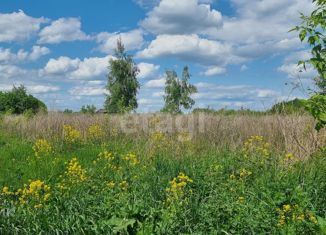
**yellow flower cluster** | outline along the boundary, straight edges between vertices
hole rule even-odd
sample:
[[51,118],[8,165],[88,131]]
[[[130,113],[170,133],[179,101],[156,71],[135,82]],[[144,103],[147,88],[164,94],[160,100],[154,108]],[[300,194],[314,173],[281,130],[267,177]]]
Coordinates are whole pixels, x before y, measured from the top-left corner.
[[107,186],[110,188],[114,188],[115,186],[115,182],[113,181],[109,181],[108,183],[107,181]]
[[29,180],[29,184],[24,184],[23,188],[19,189],[15,192],[11,192],[7,186],[3,187],[1,195],[6,196],[14,196],[18,198],[19,204],[24,205],[28,204],[30,205],[34,205],[34,208],[40,208],[47,202],[51,195],[50,190],[50,186],[46,185],[43,181],[39,180]]
[[102,151],[104,152],[99,153],[97,159],[93,161],[93,164],[101,164],[101,168],[104,170],[106,169],[117,170],[121,170],[121,167],[114,164],[115,157],[114,157],[113,153],[106,151]]
[[[188,184],[193,182],[193,180],[181,172],[178,176],[173,178],[169,183],[169,187],[167,189],[166,187],[167,197],[167,202],[169,203],[177,200],[183,198],[186,192],[186,188]],[[191,192],[191,190],[188,191]]]
[[291,153],[289,153],[285,155],[284,160],[287,161],[291,161],[295,159],[294,155]]
[[252,172],[247,170],[244,168],[241,169],[239,174],[240,178],[245,178],[253,174],[252,173]]
[[187,143],[191,142],[191,136],[189,132],[181,132],[183,133],[178,133],[177,138],[179,142],[183,143]]
[[64,131],[64,141],[69,144],[73,144],[77,142],[81,139],[81,135],[80,131],[73,127],[74,126],[68,125],[64,125],[63,129]]
[[51,153],[52,153],[52,148],[48,141],[44,139],[37,139],[32,148],[36,157],[47,156]]
[[280,208],[278,208],[276,209],[279,215],[279,219],[278,226],[283,226],[287,223],[291,221],[295,222],[296,221],[300,222],[304,221],[308,221],[307,220],[315,224],[319,223],[318,222],[315,215],[311,212],[305,212],[307,213],[300,212],[298,205],[285,204]]
[[10,191],[9,188],[10,187],[4,186],[2,190],[1,195],[6,196],[15,195],[15,193]]
[[268,158],[271,154],[270,144],[269,143],[265,141],[263,136],[252,136],[244,143],[243,152],[245,157],[256,156],[262,156]]
[[124,180],[119,183],[119,188],[120,188],[125,191],[126,190],[127,190],[129,184],[128,183],[126,180]]
[[232,174],[228,177],[232,180],[236,180],[237,178],[241,180],[242,179],[244,179],[250,176],[251,174],[252,176],[252,172],[248,170],[244,169],[246,168],[241,168],[243,169],[240,169],[238,176],[234,174]]
[[106,184],[107,187],[111,189],[115,188],[116,186],[123,191],[126,191],[129,185],[129,183],[125,180],[123,180],[119,183],[117,183],[112,180],[110,182],[109,180]]
[[117,128],[113,128],[111,131],[110,135],[113,137],[114,137],[118,136],[119,130]]
[[153,129],[156,129],[157,127],[160,123],[161,122],[160,117],[156,116],[154,116],[150,118],[149,121],[149,127]]
[[75,182],[81,182],[86,180],[87,179],[86,170],[82,168],[82,167],[78,161],[77,158],[74,158],[68,162],[67,165],[65,173],[65,177],[66,175],[68,177],[70,181]]
[[241,196],[238,198],[239,203],[243,204],[245,202],[245,198]]
[[97,163],[95,162],[101,160],[112,161],[115,159],[115,158],[112,153],[107,151],[104,151],[100,153],[99,152],[97,160],[96,159],[94,163]]
[[136,155],[137,154],[129,153],[122,157],[123,160],[127,162],[131,165],[134,166],[140,163],[139,162],[139,161]]
[[149,140],[149,146],[151,154],[164,151],[169,148],[171,144],[170,143],[168,136],[164,133],[159,131],[157,132],[155,132],[151,133]]
[[104,133],[100,125],[98,124],[94,124],[90,126],[89,127],[87,133],[88,133],[88,137],[93,140],[98,140],[102,138],[103,138],[104,134]]

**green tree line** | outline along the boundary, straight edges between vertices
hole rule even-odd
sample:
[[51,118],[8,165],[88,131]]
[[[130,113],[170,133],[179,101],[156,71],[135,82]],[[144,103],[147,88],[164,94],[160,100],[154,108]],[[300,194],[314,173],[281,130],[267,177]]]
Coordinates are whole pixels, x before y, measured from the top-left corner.
[[29,113],[34,114],[41,111],[45,112],[47,111],[47,107],[46,106],[43,102],[31,95],[27,94],[26,88],[23,86],[15,87],[15,85],[11,91],[3,92],[0,91],[0,113],[18,114]]

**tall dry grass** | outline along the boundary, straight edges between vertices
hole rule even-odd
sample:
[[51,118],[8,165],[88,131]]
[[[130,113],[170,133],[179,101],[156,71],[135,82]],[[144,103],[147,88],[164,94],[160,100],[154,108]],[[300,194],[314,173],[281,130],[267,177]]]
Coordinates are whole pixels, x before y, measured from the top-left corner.
[[264,136],[276,151],[291,153],[301,157],[309,156],[326,144],[326,130],[317,133],[314,128],[314,121],[310,116],[304,115],[232,115],[228,116],[209,114],[194,114],[173,116],[169,115],[157,114],[109,115],[100,114],[96,115],[68,114],[56,113],[50,113],[47,115],[37,115],[29,119],[27,119],[22,116],[4,116],[2,123],[2,130],[7,133],[17,135],[23,138],[35,139],[40,137],[49,139],[56,138],[60,140],[63,136],[63,125],[66,124],[72,125],[79,129],[83,134],[85,138],[89,126],[95,123],[99,124],[106,134],[105,138],[110,138],[113,133],[117,133],[135,138],[140,138],[148,136],[151,132],[158,131],[166,132],[171,135],[182,132],[190,133],[194,141],[197,145],[210,146],[218,148],[226,148],[235,149],[241,147],[244,141],[251,136],[258,135]]

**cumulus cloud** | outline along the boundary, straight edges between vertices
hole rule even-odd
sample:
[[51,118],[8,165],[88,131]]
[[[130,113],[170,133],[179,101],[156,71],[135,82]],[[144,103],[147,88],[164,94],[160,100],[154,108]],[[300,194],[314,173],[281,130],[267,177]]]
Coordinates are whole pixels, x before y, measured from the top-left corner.
[[49,54],[50,52],[49,48],[45,47],[37,46],[33,46],[32,50],[28,57],[29,57],[30,60],[34,61],[45,55]]
[[309,65],[306,67],[306,71],[303,67],[304,66],[298,66],[298,64],[296,63],[291,63],[289,64],[284,64],[276,69],[280,72],[287,74],[288,78],[292,78],[297,79],[301,78],[306,79],[311,79],[317,76],[317,72]]
[[71,95],[78,96],[96,96],[103,95],[107,93],[107,91],[104,87],[98,86],[92,86],[86,85],[88,86],[77,86],[69,90],[69,92]]
[[145,88],[161,88],[165,87],[166,78],[164,77],[162,77],[158,79],[154,79],[149,81],[145,83]]
[[8,64],[1,65],[0,63],[0,79],[8,79],[23,75],[24,74],[28,73],[27,72],[26,70],[14,65],[6,65]]
[[302,51],[297,51],[289,54],[284,60],[284,63],[279,67],[276,69],[280,72],[287,74],[287,77],[293,79],[311,79],[317,76],[317,73],[311,65],[307,64],[306,68],[305,70],[303,66],[302,65],[298,66],[298,61],[301,60],[307,60],[312,57],[311,56],[310,52],[307,50],[300,50]]
[[47,74],[48,75],[61,75],[63,74],[71,71],[77,69],[78,65],[79,67],[80,60],[79,58],[73,59],[67,57],[62,56],[56,59],[51,58],[47,63],[44,68],[44,69],[41,70],[41,75]]
[[50,51],[47,47],[33,46],[31,51],[29,52],[22,49],[21,49],[16,53],[12,52],[11,49],[7,48],[0,48],[0,63],[9,64],[13,64],[18,63],[24,61],[34,61],[47,54],[51,52]]
[[201,38],[197,35],[193,34],[194,35],[160,35],[150,43],[148,47],[142,51],[140,51],[136,57],[144,58],[169,57],[167,56],[175,57],[182,60],[188,61],[195,62],[206,65],[224,65],[230,63],[238,63],[244,60],[242,57],[236,56],[232,54],[233,50],[232,46],[226,43],[222,43],[217,41]]
[[59,89],[61,88],[57,86],[47,85],[27,85],[26,87],[28,91],[29,92],[30,92],[34,94],[38,94],[52,92],[61,90]]
[[27,15],[21,10],[17,12],[9,13],[0,13],[0,42],[5,42],[24,41],[29,39],[36,34],[39,30],[42,23],[48,22],[48,19],[42,17],[38,18],[34,18]]
[[85,58],[84,60],[80,61],[79,65],[77,69],[71,73],[71,78],[76,79],[86,79],[103,75],[103,76],[107,73],[108,69],[108,63],[110,59],[114,59],[114,57],[110,56],[106,56],[108,57],[95,57]]
[[216,39],[229,42],[236,46],[235,54],[251,58],[256,58],[264,56],[267,56],[295,49],[301,46],[301,45],[296,32],[289,33],[289,30],[300,23],[299,12],[307,14],[313,10],[313,3],[309,0],[254,0],[250,1],[238,0],[230,0],[236,10],[236,15],[232,17],[224,17],[222,26],[215,35]]
[[270,103],[274,100],[276,100],[281,96],[280,92],[269,89],[245,85],[221,85],[210,83],[197,83],[198,93],[194,94],[193,97],[196,101],[197,104],[201,104],[210,105],[220,108],[223,106],[231,106],[231,108],[237,108],[239,103],[243,104],[239,106],[249,108],[254,104],[258,104],[261,102],[266,102]]
[[198,0],[161,0],[158,6],[148,13],[146,18],[139,24],[147,30],[155,34],[191,34],[196,33],[206,35],[213,35],[217,33],[217,29],[222,25],[222,17],[221,13],[216,10],[211,9],[209,5],[199,3]]
[[43,43],[56,44],[62,42],[81,40],[87,40],[91,38],[85,34],[81,29],[81,24],[80,19],[76,18],[61,18],[59,19],[54,21],[48,26],[42,29],[40,33],[39,34],[40,39],[39,37],[38,43],[45,44]]
[[138,67],[140,71],[137,78],[142,79],[148,78],[154,74],[160,67],[159,65],[156,65],[148,63],[142,63],[144,62],[137,64],[137,68]]
[[107,72],[108,63],[110,59],[114,59],[114,56],[108,56],[104,57],[96,57],[84,58],[82,61],[78,58],[73,59],[68,57],[60,57],[56,59],[50,59],[42,70],[41,68],[40,73],[39,71],[40,76],[55,75],[60,75],[66,77],[64,78],[80,80],[94,78],[101,76],[104,76]]
[[140,49],[142,46],[144,42],[143,34],[142,30],[136,29],[138,30],[133,30],[128,32],[120,33],[113,33],[103,32],[99,33],[96,37],[96,40],[99,45],[98,50],[99,50],[105,53],[111,53],[115,50],[117,42],[118,39],[121,38],[124,45],[127,50]]
[[206,71],[202,73],[202,75],[207,76],[211,76],[224,74],[226,73],[226,69],[222,67],[216,66],[215,67],[211,67],[206,70]]
[[248,66],[247,65],[243,65],[240,67],[240,71],[244,71],[248,70]]

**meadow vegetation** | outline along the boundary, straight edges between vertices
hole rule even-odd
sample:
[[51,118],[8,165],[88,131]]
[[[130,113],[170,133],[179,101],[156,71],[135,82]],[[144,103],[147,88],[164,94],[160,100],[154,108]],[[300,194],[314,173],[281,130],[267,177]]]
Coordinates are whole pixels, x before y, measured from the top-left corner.
[[146,114],[125,116],[113,115],[50,114],[28,118],[21,116],[4,116],[1,120],[0,149],[0,234],[326,234],[326,169],[325,154],[322,149],[326,142],[325,131],[315,132],[314,121],[310,116],[280,116],[276,115],[262,116],[182,115],[178,116]]

